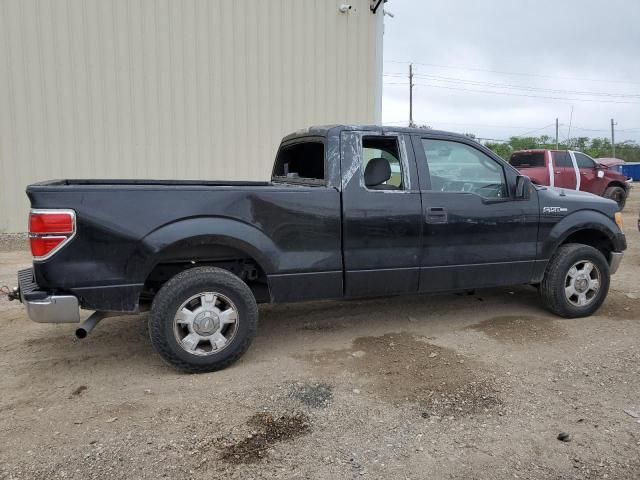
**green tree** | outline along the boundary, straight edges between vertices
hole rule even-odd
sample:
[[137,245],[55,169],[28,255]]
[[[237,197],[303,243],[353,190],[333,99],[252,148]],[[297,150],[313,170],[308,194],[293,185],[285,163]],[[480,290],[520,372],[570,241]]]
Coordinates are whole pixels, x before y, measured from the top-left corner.
[[484,145],[502,158],[508,160],[513,150],[508,143],[500,143],[488,142]]
[[[503,158],[507,160],[514,151],[532,149],[556,149],[555,139],[546,135],[538,137],[512,137],[506,142],[486,142],[485,146]],[[608,138],[576,137],[560,142],[559,147],[561,150],[570,149],[584,152],[594,158],[611,157],[612,153],[611,143]],[[627,162],[640,162],[640,146],[634,141],[627,140],[622,142],[616,142],[616,157]],[[475,135],[466,133],[465,135],[475,139]]]

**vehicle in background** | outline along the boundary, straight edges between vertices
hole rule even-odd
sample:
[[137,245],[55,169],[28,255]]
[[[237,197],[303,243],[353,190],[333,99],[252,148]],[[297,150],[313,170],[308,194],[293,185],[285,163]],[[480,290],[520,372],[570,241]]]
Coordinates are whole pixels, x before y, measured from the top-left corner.
[[513,152],[508,162],[536,184],[582,191],[592,193],[616,201],[621,211],[624,207],[630,188],[630,184],[619,168],[620,160],[616,159],[604,159],[597,161],[582,152],[563,150],[534,149]]

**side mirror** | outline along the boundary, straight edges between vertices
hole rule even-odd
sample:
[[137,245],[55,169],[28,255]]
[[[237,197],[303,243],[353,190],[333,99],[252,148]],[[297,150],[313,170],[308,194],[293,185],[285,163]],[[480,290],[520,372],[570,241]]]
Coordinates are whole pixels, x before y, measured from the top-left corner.
[[519,175],[516,177],[515,198],[524,200],[529,199],[532,182],[528,176]]

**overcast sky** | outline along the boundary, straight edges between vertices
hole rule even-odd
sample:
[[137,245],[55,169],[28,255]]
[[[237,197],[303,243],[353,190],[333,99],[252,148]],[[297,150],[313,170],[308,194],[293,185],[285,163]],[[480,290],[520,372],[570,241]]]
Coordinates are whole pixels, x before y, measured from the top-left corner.
[[[610,136],[610,118],[616,120],[616,141],[631,139],[640,142],[640,0],[481,0],[390,0],[384,7],[396,17],[385,16],[383,119],[384,124],[405,124],[408,120],[408,61],[414,62],[414,121],[439,129],[475,133],[481,137],[502,139],[536,130],[530,135],[555,135],[555,118],[559,117],[561,137],[566,137],[573,105],[572,136]],[[496,92],[501,94],[480,93],[479,90]],[[587,95],[583,92],[594,92],[600,95]],[[562,98],[533,98],[529,96]]]

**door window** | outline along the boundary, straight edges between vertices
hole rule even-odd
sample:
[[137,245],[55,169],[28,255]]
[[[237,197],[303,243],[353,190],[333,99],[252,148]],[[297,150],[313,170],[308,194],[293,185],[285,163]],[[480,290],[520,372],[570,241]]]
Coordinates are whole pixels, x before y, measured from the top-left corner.
[[584,154],[583,153],[575,152],[574,154],[578,168],[586,168],[591,169],[595,168],[595,163],[591,158]]
[[402,164],[400,158],[397,138],[388,136],[364,136],[362,140],[362,159],[363,163],[362,168],[365,184],[368,189],[375,190],[401,190],[404,188]]
[[552,151],[553,161],[554,167],[564,167],[573,168],[572,161],[570,155],[567,151]]
[[507,196],[507,192],[503,169],[501,165],[489,156],[468,145],[452,141],[441,140],[421,139],[426,156],[431,182],[431,190],[444,192],[473,193],[486,198],[502,198]]

